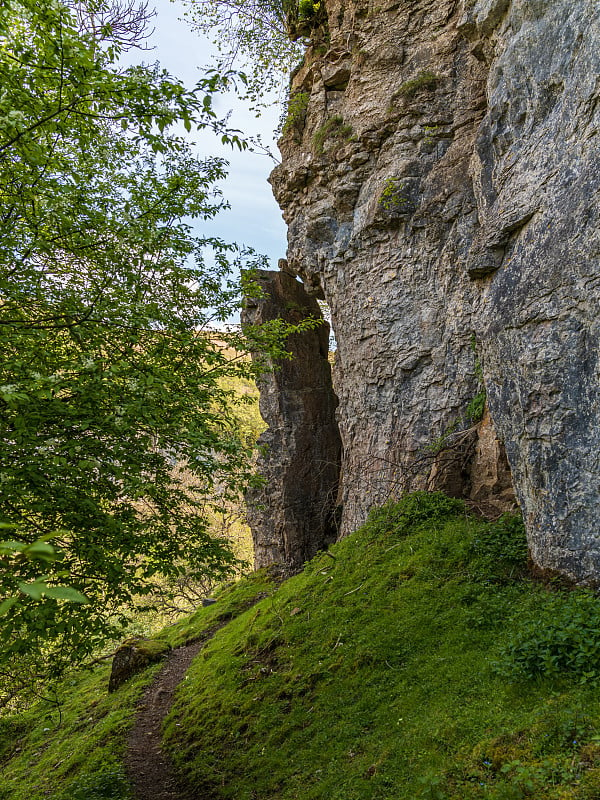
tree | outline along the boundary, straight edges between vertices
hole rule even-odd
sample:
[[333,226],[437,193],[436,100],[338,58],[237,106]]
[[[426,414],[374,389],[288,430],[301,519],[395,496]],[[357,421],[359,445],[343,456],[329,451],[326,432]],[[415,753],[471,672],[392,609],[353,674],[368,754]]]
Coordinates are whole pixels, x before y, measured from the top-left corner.
[[230,278],[231,259],[244,260],[234,247],[216,239],[194,235],[189,220],[212,218],[224,204],[215,183],[224,175],[224,162],[217,158],[198,158],[175,128],[212,127],[227,142],[244,146],[235,132],[227,131],[213,113],[211,96],[231,83],[232,75],[208,74],[190,91],[157,66],[118,67],[119,53],[139,40],[139,29],[131,39],[117,22],[120,5],[94,0],[83,25],[80,2],[8,0],[0,8],[0,524],[11,526],[10,543],[0,548],[0,643],[0,669],[8,680],[11,662],[25,675],[28,658],[33,673],[59,672],[66,664],[82,659],[119,630],[133,597],[148,594],[158,576],[176,576],[183,566],[200,575],[224,575],[235,561],[226,541],[209,536],[205,511],[217,487],[224,498],[253,481],[247,446],[241,441],[230,412],[231,394],[223,385],[222,376],[249,373],[251,363],[240,355],[250,347],[280,350],[280,330],[210,332],[210,326],[225,321],[239,301],[240,287]]
[[[188,10],[188,16],[194,28],[205,35],[215,35],[213,41],[219,52],[218,68],[226,70],[237,64],[248,70],[247,94],[259,106],[266,97],[273,94],[279,101],[284,96],[290,72],[302,56],[304,48],[298,43],[296,34],[290,39],[290,32],[294,30],[298,15],[298,6],[296,0],[185,0]],[[308,0],[309,4],[312,10],[312,0]]]

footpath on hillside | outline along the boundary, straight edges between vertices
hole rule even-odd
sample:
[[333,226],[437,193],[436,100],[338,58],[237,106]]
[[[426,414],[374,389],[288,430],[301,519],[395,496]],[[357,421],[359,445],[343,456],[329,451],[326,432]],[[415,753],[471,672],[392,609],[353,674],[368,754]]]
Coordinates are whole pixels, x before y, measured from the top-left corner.
[[[162,726],[171,708],[177,688],[182,681],[193,660],[214,635],[229,623],[235,615],[230,612],[226,612],[217,618],[216,624],[204,631],[200,638],[171,651],[155,680],[146,690],[138,706],[133,726],[128,737],[125,758],[125,766],[136,800],[216,800],[216,795],[203,787],[200,794],[191,787],[185,785],[175,773],[171,760],[162,748]],[[246,611],[267,596],[261,591],[243,604],[238,613]]]
[[[175,776],[170,760],[162,748],[162,725],[171,707],[175,691],[195,657],[210,637],[173,650],[156,679],[146,691],[139,705],[134,724],[128,739],[125,761],[127,772],[136,796],[140,800],[200,800],[188,787],[184,787]],[[211,636],[217,631],[213,630]]]
[[[170,653],[155,680],[146,690],[138,706],[134,724],[128,738],[125,759],[126,770],[137,800],[215,800],[215,796],[203,789],[201,796],[191,787],[184,785],[175,773],[170,759],[162,747],[162,726],[171,708],[176,690],[194,659],[209,640],[231,620],[231,615],[227,617],[204,633],[200,639],[175,649]],[[262,596],[258,596],[250,605],[254,605]]]

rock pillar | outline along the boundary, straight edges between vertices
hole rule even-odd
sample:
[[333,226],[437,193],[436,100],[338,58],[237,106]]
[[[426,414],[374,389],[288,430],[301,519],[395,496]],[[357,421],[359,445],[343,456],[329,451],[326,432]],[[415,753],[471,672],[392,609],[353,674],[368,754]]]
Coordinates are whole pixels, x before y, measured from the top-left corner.
[[328,360],[329,330],[316,299],[307,295],[302,284],[288,272],[258,271],[257,281],[264,292],[264,298],[247,300],[242,323],[257,324],[279,318],[295,325],[308,317],[323,320],[319,326],[290,336],[286,345],[292,358],[279,360],[259,381],[261,414],[268,427],[258,441],[264,449],[257,465],[264,479],[264,484],[247,495],[249,522],[254,540],[256,568],[279,562],[288,573],[299,569],[304,562],[337,538],[336,510],[341,446],[335,415],[338,402],[332,386],[331,368]]

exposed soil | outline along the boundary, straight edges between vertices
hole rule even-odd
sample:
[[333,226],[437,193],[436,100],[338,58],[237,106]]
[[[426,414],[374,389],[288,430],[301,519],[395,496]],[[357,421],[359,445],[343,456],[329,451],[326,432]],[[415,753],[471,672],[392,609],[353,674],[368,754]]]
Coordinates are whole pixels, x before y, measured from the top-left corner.
[[[199,640],[173,650],[167,658],[165,664],[150,687],[145,692],[139,704],[133,727],[129,735],[125,757],[125,767],[137,800],[216,800],[216,795],[204,786],[196,790],[192,787],[183,785],[175,773],[169,757],[162,749],[162,725],[171,707],[175,692],[196,655],[209,640],[233,618],[230,612],[218,617],[215,625],[204,632]],[[239,614],[248,609],[266,597],[266,593],[259,593],[240,609]]]
[[204,791],[199,795],[190,787],[183,786],[176,776],[169,758],[162,750],[162,724],[168,713],[172,704],[175,691],[195,657],[206,642],[226,623],[224,622],[209,631],[201,640],[172,651],[154,682],[146,691],[138,707],[134,725],[129,736],[125,764],[137,800],[212,800]]

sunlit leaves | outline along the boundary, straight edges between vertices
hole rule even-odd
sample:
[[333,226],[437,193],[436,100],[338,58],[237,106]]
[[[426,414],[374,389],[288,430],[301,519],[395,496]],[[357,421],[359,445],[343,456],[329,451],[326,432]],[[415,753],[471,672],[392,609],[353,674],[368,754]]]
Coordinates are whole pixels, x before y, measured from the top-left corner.
[[174,129],[181,121],[185,128],[211,127],[234,146],[245,147],[238,131],[230,131],[216,119],[211,96],[233,80],[230,74],[209,73],[190,91],[156,65],[122,69],[115,64],[120,46],[81,30],[67,3],[12,0],[0,6],[0,521],[19,526],[0,555],[0,665],[36,652],[41,671],[61,667],[90,653],[118,631],[134,597],[152,590],[159,576],[176,576],[185,562],[192,576],[224,576],[235,561],[227,542],[209,535],[208,513],[216,495],[228,500],[253,479],[249,445],[243,440],[231,410],[231,392],[223,388],[223,377],[250,374],[253,367],[240,354],[251,348],[282,352],[281,326],[245,333],[217,330],[240,303],[240,286],[231,278],[231,262],[252,260],[221,240],[195,235],[190,221],[211,219],[225,204],[216,185],[226,170],[222,158],[198,158]]
[[[248,74],[243,76],[243,92],[257,108],[273,102],[273,98],[281,100],[287,91],[289,74],[302,55],[303,47],[289,38],[286,31],[286,2],[266,0],[185,0],[188,10],[188,18],[198,31],[212,38],[212,42],[218,50],[218,64],[221,69],[244,65],[248,67]],[[291,2],[290,8],[295,8],[295,2]]]

